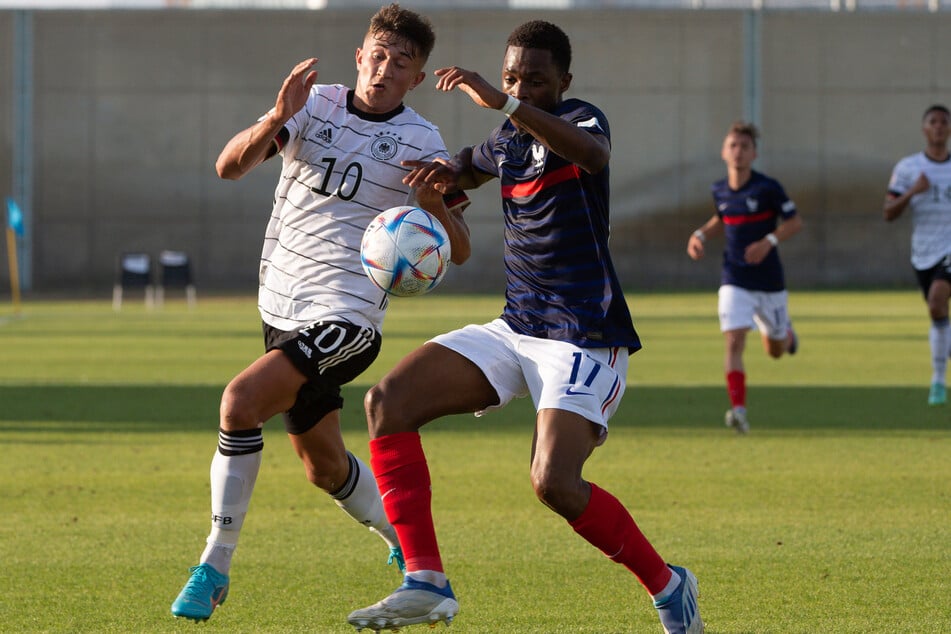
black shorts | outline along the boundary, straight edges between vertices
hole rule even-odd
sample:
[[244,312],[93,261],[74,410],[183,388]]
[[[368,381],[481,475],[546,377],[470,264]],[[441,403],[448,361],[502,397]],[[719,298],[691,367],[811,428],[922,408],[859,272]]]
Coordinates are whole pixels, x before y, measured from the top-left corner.
[[263,329],[266,351],[280,349],[309,380],[299,390],[295,403],[284,415],[285,429],[290,434],[302,434],[311,429],[327,414],[342,407],[343,402],[339,387],[352,381],[370,366],[380,352],[381,334],[374,329],[343,322],[328,321],[311,324],[297,331],[282,331],[263,322]]
[[926,300],[927,300],[930,287],[933,281],[938,280],[942,280],[951,283],[951,254],[947,255],[933,267],[923,270],[915,269],[915,271],[919,286]]

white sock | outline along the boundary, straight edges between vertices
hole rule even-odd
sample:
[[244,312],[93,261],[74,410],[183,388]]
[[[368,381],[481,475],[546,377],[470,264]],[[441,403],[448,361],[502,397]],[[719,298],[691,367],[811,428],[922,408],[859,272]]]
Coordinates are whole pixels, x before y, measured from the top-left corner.
[[946,371],[949,347],[949,320],[946,318],[942,320],[933,320],[929,332],[929,339],[932,361],[932,383],[938,383],[944,386],[946,379]]
[[447,578],[444,572],[429,570],[421,570],[409,572],[406,575],[417,581],[425,582],[440,588],[446,587],[447,582]]
[[387,519],[375,478],[370,468],[358,458],[348,451],[348,456],[350,463],[350,470],[347,480],[341,489],[332,494],[334,501],[342,510],[359,523],[367,527],[373,532],[377,534],[392,548],[399,545],[398,539],[394,529]]
[[[251,496],[262,460],[263,438],[261,429],[229,434],[219,431],[219,445],[211,464],[210,472],[212,525],[200,562],[212,565],[219,573],[229,574],[231,561],[248,508]],[[235,451],[248,452],[227,455]]]
[[662,591],[652,596],[655,602],[661,602],[671,595],[681,583],[681,577],[677,572],[671,569],[672,576],[668,583]]

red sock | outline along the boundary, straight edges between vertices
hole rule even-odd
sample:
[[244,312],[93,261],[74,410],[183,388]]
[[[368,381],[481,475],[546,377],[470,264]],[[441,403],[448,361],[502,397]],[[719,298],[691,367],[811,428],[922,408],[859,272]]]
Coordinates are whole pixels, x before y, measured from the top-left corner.
[[369,443],[371,466],[381,493],[387,518],[394,527],[398,536],[408,571],[428,570],[443,571],[432,518],[431,503],[431,481],[419,434],[415,432],[404,432],[371,439]]
[[732,407],[745,407],[746,386],[745,383],[745,372],[735,370],[727,373],[726,375],[727,389]]
[[671,572],[664,561],[641,532],[631,516],[622,504],[611,494],[590,483],[591,495],[588,505],[580,516],[569,523],[576,532],[614,561],[623,565],[632,572],[652,595],[658,593],[664,589],[671,577]]

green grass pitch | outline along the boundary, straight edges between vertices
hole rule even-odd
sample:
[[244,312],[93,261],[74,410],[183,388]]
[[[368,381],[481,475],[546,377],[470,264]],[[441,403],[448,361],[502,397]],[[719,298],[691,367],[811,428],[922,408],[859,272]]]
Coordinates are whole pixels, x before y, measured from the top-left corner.
[[[930,374],[926,311],[918,293],[908,292],[791,292],[791,310],[802,344],[797,357],[769,360],[752,336],[746,352],[751,435],[739,438],[724,427],[723,342],[716,323],[716,293],[631,294],[630,302],[645,348],[631,358],[629,386],[606,443],[588,462],[585,476],[622,499],[664,558],[693,569],[700,581],[702,612],[710,634],[951,632],[951,408],[925,405]],[[388,595],[400,582],[379,539],[358,527],[307,482],[277,419],[266,425],[264,463],[235,559],[229,599],[205,625],[173,620],[168,609],[204,545],[208,527],[208,469],[216,442],[217,408],[222,386],[261,351],[260,327],[253,297],[203,298],[192,312],[173,298],[158,312],[130,299],[117,315],[107,301],[27,301],[20,316],[0,306],[0,632],[350,632],[346,614]],[[524,399],[482,419],[462,415],[435,423],[422,431],[433,477],[434,512],[444,559],[462,608],[449,633],[660,633],[650,600],[630,574],[602,556],[534,498],[527,475],[534,413]],[[383,352],[375,365],[345,393],[344,430],[348,447],[368,458],[361,396],[397,359],[432,334],[499,314],[501,298],[437,295],[394,301],[387,321]]]

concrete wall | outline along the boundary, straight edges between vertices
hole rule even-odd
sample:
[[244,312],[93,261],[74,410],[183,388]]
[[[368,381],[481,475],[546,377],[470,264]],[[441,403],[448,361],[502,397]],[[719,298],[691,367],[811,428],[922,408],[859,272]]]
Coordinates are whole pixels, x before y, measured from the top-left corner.
[[[355,76],[354,54],[372,11],[170,11],[38,11],[34,13],[35,130],[33,270],[35,291],[109,292],[116,254],[124,250],[184,249],[193,255],[199,289],[253,290],[262,237],[279,165],[267,163],[238,183],[217,180],[212,165],[223,143],[271,106],[284,76],[299,59],[319,56],[319,82],[352,84]],[[813,12],[768,12],[761,15],[761,122],[764,134],[757,167],[782,180],[807,222],[803,234],[782,247],[791,287],[814,287],[912,284],[907,261],[910,223],[884,224],[880,209],[891,166],[900,156],[921,149],[920,115],[928,103],[950,100],[951,75],[942,63],[951,53],[951,15],[837,14]],[[497,79],[506,36],[518,22],[539,16],[560,23],[574,40],[572,94],[600,105],[612,123],[613,250],[624,284],[631,289],[715,287],[718,277],[718,255],[696,264],[684,255],[687,235],[713,212],[708,185],[724,173],[718,150],[728,122],[742,115],[748,87],[744,80],[744,13],[735,11],[481,11],[431,12],[439,40],[427,70],[457,62]],[[501,234],[497,187],[491,183],[475,193],[469,216],[476,252],[467,266],[452,271],[447,289],[501,291]],[[475,108],[463,94],[436,94],[431,76],[407,98],[409,104],[440,125],[450,151],[481,140],[501,116]],[[11,47],[12,12],[0,12],[0,121],[10,121]],[[0,195],[10,191],[11,135],[6,123],[0,133]],[[4,257],[0,293],[8,284]]]

